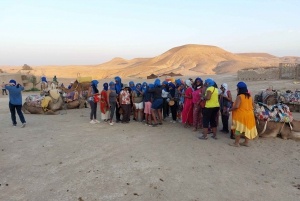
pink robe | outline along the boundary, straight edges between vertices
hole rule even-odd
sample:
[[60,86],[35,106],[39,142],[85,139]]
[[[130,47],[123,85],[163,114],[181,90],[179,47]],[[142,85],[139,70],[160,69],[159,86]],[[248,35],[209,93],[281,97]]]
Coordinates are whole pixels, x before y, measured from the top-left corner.
[[[193,99],[191,98],[185,98],[184,101],[184,105],[182,113],[182,122],[183,124],[187,123],[192,125],[193,123]],[[185,95],[190,96],[188,95],[192,95],[193,90],[192,89],[190,86],[185,92]]]

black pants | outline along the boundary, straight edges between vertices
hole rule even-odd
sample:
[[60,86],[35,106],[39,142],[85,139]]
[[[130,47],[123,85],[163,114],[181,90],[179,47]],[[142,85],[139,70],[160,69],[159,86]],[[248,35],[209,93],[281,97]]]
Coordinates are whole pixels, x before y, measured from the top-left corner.
[[178,104],[176,100],[175,103],[173,106],[170,106],[171,111],[172,115],[172,120],[175,121],[176,121],[177,117],[177,110]]
[[122,122],[129,122],[130,120],[131,108],[131,104],[122,104],[121,106],[123,110],[123,115]]
[[91,120],[96,119],[97,119],[96,115],[97,111],[97,103],[96,103],[93,101],[89,101],[91,109],[90,118]]
[[167,100],[167,98],[163,98],[163,118],[166,118],[169,114],[169,106]]
[[6,89],[2,89],[2,95],[6,94],[7,95],[8,95]]
[[222,131],[223,130],[227,132],[229,132],[228,126],[229,116],[230,115],[224,115],[222,114],[221,116],[223,127]]
[[9,104],[9,108],[11,113],[11,117],[13,125],[17,125],[16,118],[16,110],[17,112],[17,113],[19,117],[22,124],[25,123],[26,123],[24,116],[22,112],[22,105],[14,105],[10,103]]
[[217,116],[219,109],[219,107],[216,107],[212,108],[204,108],[202,114],[203,112],[203,128],[208,128],[208,127],[210,123],[211,128],[213,128],[217,127]]
[[122,120],[120,118],[121,114],[120,116],[119,111],[121,107],[122,106],[118,107],[118,104],[116,107],[116,111],[115,109],[116,113],[116,120],[117,122]]

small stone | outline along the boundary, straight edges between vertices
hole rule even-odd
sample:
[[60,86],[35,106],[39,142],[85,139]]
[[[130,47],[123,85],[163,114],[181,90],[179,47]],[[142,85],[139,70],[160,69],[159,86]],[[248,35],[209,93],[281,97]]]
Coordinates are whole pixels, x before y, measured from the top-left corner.
[[9,186],[9,184],[6,184],[6,186]]
[[161,178],[160,181],[164,182],[163,178],[162,180]]

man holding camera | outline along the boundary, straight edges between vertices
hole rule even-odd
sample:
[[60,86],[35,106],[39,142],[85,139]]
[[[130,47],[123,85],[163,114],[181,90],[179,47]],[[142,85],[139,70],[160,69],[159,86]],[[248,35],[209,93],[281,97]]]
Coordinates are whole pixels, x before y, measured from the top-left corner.
[[22,92],[24,89],[24,87],[19,84],[16,84],[16,81],[12,79],[12,80],[9,81],[9,84],[5,84],[5,89],[9,91],[9,108],[11,113],[11,117],[13,126],[15,126],[17,125],[16,118],[16,110],[18,114],[22,125],[21,127],[23,128],[26,126],[26,122],[24,116],[22,112]]

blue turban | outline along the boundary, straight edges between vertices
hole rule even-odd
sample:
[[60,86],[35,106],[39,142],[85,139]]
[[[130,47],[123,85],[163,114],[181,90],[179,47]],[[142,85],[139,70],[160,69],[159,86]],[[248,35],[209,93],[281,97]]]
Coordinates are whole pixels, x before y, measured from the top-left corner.
[[243,82],[239,82],[237,85],[238,88],[247,88],[247,85]]
[[238,95],[240,94],[243,94],[248,93],[247,85],[243,82],[240,82],[237,84],[238,90],[239,88]]
[[115,84],[116,92],[118,94],[119,94],[122,88],[121,78],[118,76],[116,76],[115,79],[115,81],[119,82]]
[[154,84],[149,84],[149,88],[151,89],[154,88]]
[[172,97],[175,97],[175,92],[176,88],[174,84],[173,83],[169,83],[169,87],[173,88],[171,89],[169,89],[169,91]]
[[154,83],[154,87],[157,87],[161,85],[160,83],[160,79],[157,78]]
[[207,87],[207,88],[213,86],[215,83],[213,79],[209,78],[205,80],[205,84],[209,85]]
[[16,85],[16,81],[13,79],[12,78],[9,82],[9,83],[13,83],[12,84]]
[[139,87],[140,92],[142,90],[141,85],[141,83],[137,83],[135,89],[136,92],[139,97],[140,93],[137,89],[138,89],[138,85]]
[[109,90],[108,89],[108,83],[104,83],[103,86],[105,91]]
[[[129,83],[129,87],[130,87],[133,92],[136,88],[133,81],[130,81]],[[132,85],[134,86],[131,86]]]
[[181,79],[177,79],[175,82],[177,86],[178,84],[178,86],[182,85]]

